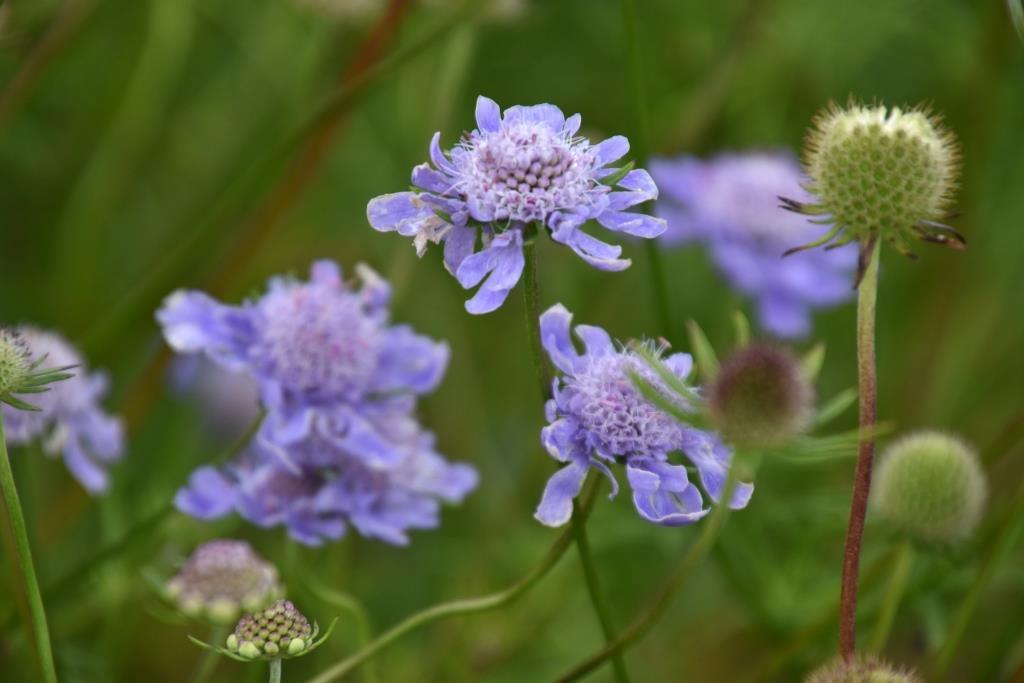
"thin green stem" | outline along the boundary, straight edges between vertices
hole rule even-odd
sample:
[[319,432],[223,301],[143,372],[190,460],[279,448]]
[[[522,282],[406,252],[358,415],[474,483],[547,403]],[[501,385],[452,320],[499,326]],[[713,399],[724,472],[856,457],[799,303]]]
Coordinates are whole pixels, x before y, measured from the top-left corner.
[[16,553],[16,563],[20,571],[25,595],[31,617],[32,636],[42,679],[46,683],[56,683],[57,679],[46,616],[41,594],[32,559],[26,526],[13,476],[6,444],[2,411],[0,411],[0,491],[4,500],[7,519],[14,538]]
[[856,616],[859,564],[875,449],[875,438],[873,432],[877,416],[877,387],[875,349],[875,327],[880,240],[876,240],[862,246],[861,256],[862,264],[866,263],[858,288],[857,311],[857,344],[859,411],[859,426],[862,432],[855,472],[851,508],[844,550],[840,599],[839,640],[839,653],[845,661],[853,661],[856,649]]
[[[634,115],[634,133],[631,137],[635,160],[638,165],[644,165],[650,153],[650,123],[648,111],[645,75],[640,47],[640,41],[635,0],[622,0],[621,5],[624,36],[629,61]],[[674,332],[664,270],[658,245],[654,240],[646,240],[645,244],[652,287],[660,326],[664,335],[671,338]],[[642,210],[648,210],[650,205],[645,205]]]
[[880,653],[884,650],[897,614],[900,603],[904,595],[913,563],[913,549],[909,540],[905,539],[899,546],[873,634],[868,650],[873,653]]
[[549,397],[551,389],[551,377],[549,367],[543,353],[539,323],[540,310],[539,297],[539,284],[536,247],[537,227],[530,223],[524,230],[524,256],[525,262],[523,276],[523,284],[524,306],[532,360],[538,380],[542,397],[545,401]]
[[561,683],[580,680],[598,668],[606,661],[640,640],[662,617],[671,605],[674,598],[684,585],[692,572],[709,552],[731,509],[726,502],[730,501],[739,479],[739,469],[735,457],[730,465],[719,501],[703,525],[700,534],[676,569],[663,586],[649,608],[635,619],[616,639],[601,650],[582,661],[557,680]]
[[[206,683],[214,673],[222,655],[213,649],[204,649],[192,683]],[[223,647],[227,635],[228,627],[219,625],[212,628],[207,642],[216,647]]]
[[[361,602],[351,594],[335,589],[311,579],[308,582],[308,586],[315,596],[332,606],[343,610],[349,614],[355,623],[355,627],[359,648],[366,647],[372,640],[373,632],[369,617]],[[372,662],[368,662],[364,668],[363,680],[367,683],[375,683],[378,679]]]
[[[312,683],[327,683],[340,679],[373,657],[379,652],[408,633],[428,624],[445,618],[484,612],[502,607],[512,603],[528,591],[553,568],[564,554],[573,538],[573,530],[565,530],[555,541],[538,564],[519,580],[503,590],[480,597],[454,600],[429,607],[408,617],[376,638],[364,647],[307,682]],[[584,497],[581,514],[588,515],[596,492],[596,480],[592,480]]]
[[[543,353],[539,320],[539,282],[535,242],[538,229],[536,225],[530,223],[524,231],[524,255],[525,261],[523,283],[526,322],[534,364],[543,400],[547,400],[551,390],[551,377]],[[611,642],[615,635],[609,610],[600,589],[596,568],[591,552],[585,529],[585,518],[580,517],[578,504],[574,501],[573,516],[571,522],[574,537],[578,550],[589,596],[606,642]],[[627,683],[629,679],[622,656],[616,656],[613,663],[616,680],[620,683]]]
[[947,672],[964,634],[976,609],[982,593],[990,582],[1000,561],[1012,544],[1018,521],[1024,513],[1024,483],[1016,492],[1016,498],[997,534],[995,541],[991,544],[974,580],[954,616],[936,660],[934,680],[942,680]]
[[282,659],[274,659],[269,661],[269,683],[280,683],[281,679]]
[[[616,633],[612,623],[609,609],[605,601],[600,586],[597,572],[586,531],[585,520],[579,513],[578,503],[574,502],[574,508],[572,520],[572,526],[580,560],[591,601],[598,618],[606,643],[614,642]],[[627,683],[629,679],[622,651],[618,651],[612,657],[612,663],[615,679],[621,683]]]

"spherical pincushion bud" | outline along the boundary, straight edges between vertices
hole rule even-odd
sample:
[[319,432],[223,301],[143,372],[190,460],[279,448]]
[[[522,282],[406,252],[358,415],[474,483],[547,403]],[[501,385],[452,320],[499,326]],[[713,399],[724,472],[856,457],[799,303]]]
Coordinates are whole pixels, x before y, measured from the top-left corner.
[[817,670],[808,677],[805,683],[919,683],[920,679],[912,672],[896,669],[885,663],[873,659],[850,662],[839,660]]
[[876,472],[872,493],[872,501],[875,512],[894,526],[922,540],[947,544],[961,540],[970,535],[979,522],[987,493],[986,479],[976,453],[961,440],[940,432],[924,431],[909,435],[894,443],[885,451]]
[[938,222],[944,219],[955,190],[958,170],[958,153],[953,135],[941,128],[936,118],[923,111],[850,104],[847,108],[831,106],[816,118],[814,129],[809,133],[805,148],[805,166],[810,182],[807,189],[818,197],[820,203],[802,208],[808,213],[827,214],[837,233],[845,232],[839,243],[855,241],[865,244],[880,236],[902,253],[910,255],[908,241],[916,236],[956,247],[963,247],[963,240],[956,232]]
[[764,343],[754,343],[739,350],[726,359],[707,391],[708,408],[715,427],[727,441],[740,448],[770,448],[782,445],[805,430],[809,423],[813,401],[813,390],[796,358],[784,349]]
[[227,648],[245,658],[254,659],[258,657],[269,658],[277,658],[300,655],[309,647],[315,636],[314,629],[304,615],[300,613],[290,601],[278,600],[265,609],[245,615],[238,622],[233,633],[227,639]]
[[21,336],[15,330],[0,326],[0,397],[19,387],[28,375],[31,369],[31,362],[29,348]]
[[198,547],[188,559],[179,573],[165,585],[166,596],[175,601],[184,613],[195,616],[204,616],[217,623],[232,623],[242,611],[260,609],[279,597],[283,593],[276,568],[255,553],[247,542],[234,540],[214,540]]

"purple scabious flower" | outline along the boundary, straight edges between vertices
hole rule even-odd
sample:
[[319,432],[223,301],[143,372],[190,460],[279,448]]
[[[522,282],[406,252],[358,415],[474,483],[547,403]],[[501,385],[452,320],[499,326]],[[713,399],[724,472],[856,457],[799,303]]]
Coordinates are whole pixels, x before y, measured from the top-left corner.
[[123,455],[123,426],[120,419],[105,412],[99,402],[107,392],[108,378],[103,372],[89,373],[81,354],[67,341],[58,334],[28,326],[21,326],[16,330],[27,345],[33,360],[45,356],[45,366],[78,366],[71,371],[74,376],[66,380],[47,385],[48,391],[32,395],[31,403],[40,409],[36,412],[17,410],[3,405],[5,427],[8,444],[25,444],[40,438],[44,452],[50,455],[60,454],[70,472],[89,493],[95,495],[105,492],[109,485],[108,468]]
[[444,264],[466,290],[481,285],[476,294],[465,304],[469,313],[484,314],[499,308],[520,278],[524,267],[523,244],[528,224],[543,226],[554,241],[568,246],[590,265],[605,271],[620,271],[631,265],[629,259],[620,259],[621,247],[608,244],[584,232],[581,226],[593,219],[610,231],[646,238],[656,237],[665,230],[664,220],[625,210],[657,197],[659,192],[648,172],[610,166],[626,154],[630,143],[620,135],[595,144],[577,135],[581,120],[579,114],[566,118],[559,108],[550,104],[511,107],[502,112],[493,100],[480,96],[476,106],[477,129],[467,134],[447,154],[440,148],[440,133],[435,133],[430,146],[431,163],[418,166],[411,172],[414,191],[383,195],[370,201],[367,210],[370,225],[380,231],[394,231],[413,240],[418,254],[422,256],[429,243],[444,244]]
[[340,268],[330,260],[313,263],[309,282],[283,278],[273,278],[265,295],[239,306],[225,305],[197,291],[178,291],[169,296],[157,315],[169,345],[181,353],[201,352],[228,369],[250,373],[258,382],[262,404],[268,413],[260,429],[260,437],[285,447],[317,434],[382,462],[399,462],[404,454],[364,415],[369,404],[411,405],[412,397],[434,390],[444,374],[450,353],[447,345],[415,333],[409,326],[389,324],[390,286],[367,266],[357,266],[361,287],[344,283]]
[[781,338],[801,338],[811,331],[810,310],[835,306],[851,299],[857,256],[855,247],[801,252],[782,259],[782,253],[820,237],[825,230],[806,217],[780,209],[780,195],[808,202],[812,199],[800,184],[805,180],[797,160],[786,152],[758,152],[742,154],[722,154],[705,161],[691,156],[651,161],[651,172],[664,193],[655,210],[669,225],[661,240],[667,246],[697,241],[707,247],[717,268],[735,288],[756,301],[760,327]]
[[250,373],[228,369],[201,353],[177,355],[172,362],[168,374],[169,383],[175,393],[195,401],[201,412],[203,425],[219,437],[234,438],[245,431],[260,415],[260,400],[259,385]]
[[[583,343],[584,353],[579,353],[570,336],[572,315],[559,303],[543,313],[540,319],[542,344],[561,375],[553,381],[553,398],[546,403],[547,426],[542,430],[541,441],[551,456],[567,465],[550,477],[534,517],[547,526],[560,526],[570,520],[573,499],[579,494],[586,475],[594,467],[609,478],[613,498],[618,492],[618,483],[609,466],[616,463],[624,465],[637,512],[648,521],[670,527],[691,523],[707,514],[701,493],[688,478],[686,466],[669,462],[670,453],[681,451],[696,468],[702,486],[714,502],[718,502],[732,454],[716,435],[685,426],[647,400],[635,387],[630,373],[638,373],[655,386],[664,386],[647,364],[636,352],[616,346],[603,328],[581,324],[574,328],[576,337]],[[687,379],[693,367],[690,355],[678,352],[663,359],[664,365],[681,379]],[[752,484],[739,484],[729,504],[734,508],[745,507],[753,492]],[[673,400],[666,389],[666,399]]]
[[176,508],[199,519],[213,519],[235,512],[260,527],[285,526],[292,537],[310,546],[341,538],[350,526],[363,535],[397,545],[408,544],[408,530],[437,528],[441,502],[458,503],[478,485],[476,469],[464,463],[449,463],[436,452],[432,433],[423,430],[413,417],[398,411],[385,410],[370,417],[376,428],[391,437],[393,446],[403,454],[399,462],[384,464],[336,440],[315,433],[288,446],[282,454],[276,446],[257,440],[242,458],[222,469],[203,467],[192,474],[188,485],[176,494]]

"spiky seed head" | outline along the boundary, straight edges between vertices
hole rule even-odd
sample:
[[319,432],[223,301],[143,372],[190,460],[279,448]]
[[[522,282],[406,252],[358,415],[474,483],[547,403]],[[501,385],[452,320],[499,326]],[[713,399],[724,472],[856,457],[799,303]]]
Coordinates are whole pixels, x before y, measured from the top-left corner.
[[770,448],[782,445],[805,430],[809,423],[813,401],[813,390],[796,358],[788,351],[774,345],[759,342],[748,345],[734,353],[724,361],[707,393],[708,408],[715,427],[727,441],[740,448]]
[[301,654],[306,650],[314,635],[314,630],[307,619],[289,600],[278,600],[265,609],[243,616],[238,622],[233,633],[227,640],[228,649],[234,651],[236,647],[239,654],[247,658],[293,656]]
[[0,326],[0,396],[7,394],[21,385],[31,371],[31,355],[28,347],[24,340],[18,332],[10,328]]
[[819,203],[805,208],[811,213],[821,214],[842,233],[836,244],[855,241],[868,245],[880,236],[905,255],[910,255],[909,240],[918,237],[960,248],[966,244],[959,234],[942,224],[954,195],[958,170],[958,152],[954,136],[940,125],[938,118],[922,108],[907,110],[882,105],[864,106],[852,102],[844,109],[832,104],[816,118],[805,144],[805,169],[810,181],[807,189],[819,198]]
[[894,443],[884,452],[876,472],[872,495],[873,508],[879,516],[900,529],[924,541],[947,544],[962,540],[971,534],[979,522],[987,495],[987,485],[984,473],[974,450],[958,438],[937,431],[922,431],[907,436]]
[[858,660],[849,663],[840,659],[815,671],[806,679],[805,683],[920,683],[920,679],[913,672],[897,669],[887,664],[874,659]]

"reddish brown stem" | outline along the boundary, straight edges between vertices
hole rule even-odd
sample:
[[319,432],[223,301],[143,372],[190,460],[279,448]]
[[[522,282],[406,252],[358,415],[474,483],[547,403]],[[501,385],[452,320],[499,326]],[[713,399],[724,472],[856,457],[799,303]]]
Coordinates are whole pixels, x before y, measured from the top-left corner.
[[845,661],[852,661],[856,651],[856,614],[860,556],[871,481],[875,447],[873,431],[877,415],[877,388],[875,346],[875,327],[879,246],[876,241],[862,247],[862,263],[866,263],[858,289],[857,342],[859,404],[859,424],[862,431],[862,438],[859,445],[850,515],[845,545],[840,602],[839,635],[839,653]]

